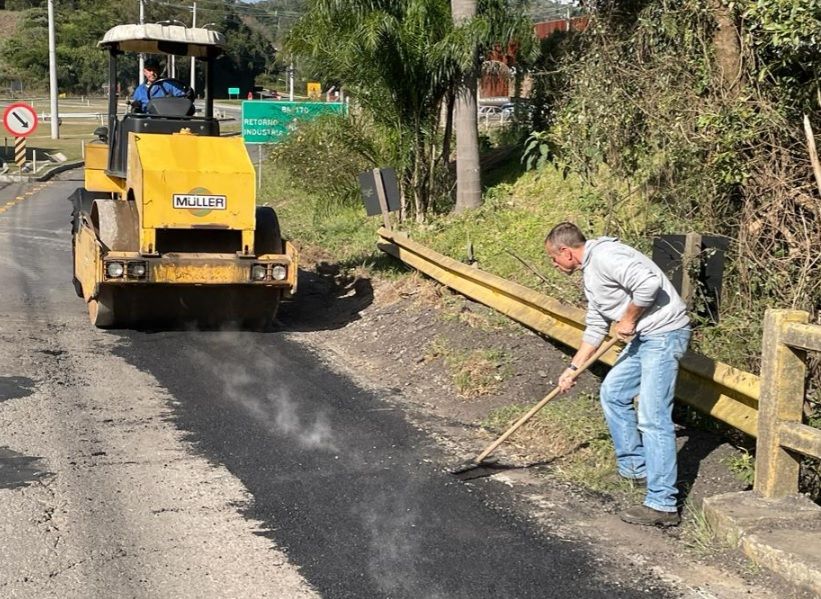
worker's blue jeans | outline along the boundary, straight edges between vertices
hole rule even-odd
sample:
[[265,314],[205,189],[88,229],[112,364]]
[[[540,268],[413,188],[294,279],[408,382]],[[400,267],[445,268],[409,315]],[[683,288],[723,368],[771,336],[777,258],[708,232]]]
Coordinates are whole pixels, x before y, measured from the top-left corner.
[[[677,456],[675,430],[672,418],[674,394],[679,361],[686,351],[691,334],[689,328],[655,335],[639,335],[629,343],[605,378],[600,390],[601,402],[606,420],[614,443],[618,470],[621,476],[632,479],[647,478],[647,493],[643,505],[660,511],[673,512],[677,510]],[[638,396],[638,409],[634,405],[634,399]]]

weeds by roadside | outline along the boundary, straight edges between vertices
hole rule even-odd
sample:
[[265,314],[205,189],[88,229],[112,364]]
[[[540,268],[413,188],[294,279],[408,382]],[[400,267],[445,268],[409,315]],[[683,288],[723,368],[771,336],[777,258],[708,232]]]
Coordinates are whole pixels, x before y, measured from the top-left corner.
[[452,347],[444,338],[437,338],[431,344],[425,358],[428,360],[443,359],[451,377],[452,383],[460,396],[466,399],[491,392],[506,380],[511,374],[510,364],[512,359],[510,355],[503,350],[495,348],[487,348],[468,350]]
[[751,488],[755,480],[755,457],[749,452],[742,449],[739,453],[724,460],[724,462],[736,478]]
[[688,500],[685,504],[683,510],[683,521],[681,535],[684,545],[702,558],[711,556],[726,548],[716,537],[715,533],[703,510]]
[[[508,441],[519,452],[526,453],[529,461],[543,463],[551,463],[557,476],[595,492],[622,494],[636,500],[642,491],[630,482],[620,478],[616,474],[613,447],[598,400],[591,395],[583,394],[575,397],[563,397],[550,402]],[[530,405],[512,405],[493,411],[481,422],[482,426],[496,433],[503,431],[530,409]]]

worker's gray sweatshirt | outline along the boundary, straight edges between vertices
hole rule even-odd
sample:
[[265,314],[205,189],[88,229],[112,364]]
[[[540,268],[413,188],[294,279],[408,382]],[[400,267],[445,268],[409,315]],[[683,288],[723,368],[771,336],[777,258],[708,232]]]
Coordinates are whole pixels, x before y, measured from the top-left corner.
[[584,286],[588,304],[586,325],[582,340],[597,347],[608,333],[610,324],[621,318],[630,302],[647,309],[639,319],[636,330],[637,334],[650,335],[663,333],[689,326],[686,306],[663,271],[645,255],[611,237],[603,237],[586,242],[582,262]]

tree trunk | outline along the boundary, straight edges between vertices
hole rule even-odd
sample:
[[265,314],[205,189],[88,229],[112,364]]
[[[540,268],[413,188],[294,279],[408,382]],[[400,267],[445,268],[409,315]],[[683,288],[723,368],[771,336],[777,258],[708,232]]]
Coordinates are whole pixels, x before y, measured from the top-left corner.
[[728,7],[719,0],[710,0],[709,6],[711,12],[717,23],[717,28],[713,36],[713,43],[716,60],[726,92],[732,93],[737,90],[741,75],[741,51],[738,31]]
[[450,164],[451,144],[451,140],[453,132],[453,122],[455,102],[455,97],[452,93],[448,93],[444,104],[445,120],[445,126],[444,130],[442,152],[441,157],[446,170],[448,169]]
[[[477,111],[476,72],[471,70],[465,76],[460,87],[457,91],[455,107],[456,157],[456,171],[457,187],[455,211],[459,212],[467,209],[478,208],[481,204],[481,197]],[[451,0],[452,13],[454,24],[458,26],[476,16],[476,0]]]

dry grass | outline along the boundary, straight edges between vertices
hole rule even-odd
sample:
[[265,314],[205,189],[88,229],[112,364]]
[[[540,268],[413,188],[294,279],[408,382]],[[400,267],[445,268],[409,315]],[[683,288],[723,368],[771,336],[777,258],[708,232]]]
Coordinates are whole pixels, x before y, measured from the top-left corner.
[[701,557],[707,557],[715,554],[722,550],[726,549],[726,546],[719,541],[703,510],[694,506],[690,501],[686,501],[684,508],[684,516],[682,528],[682,538],[686,546]]
[[[557,476],[594,491],[624,495],[636,500],[642,496],[643,489],[617,476],[612,443],[597,399],[589,395],[560,397],[549,403],[509,439],[508,444],[526,461],[532,463],[551,463]],[[524,406],[509,406],[492,412],[481,424],[496,434],[503,432],[531,408],[531,404]]]
[[495,348],[485,348],[473,350],[466,350],[454,347],[446,340],[440,337],[430,344],[425,359],[429,361],[437,359],[443,359],[459,396],[467,399],[494,392],[511,374],[511,357],[506,351]]
[[[512,440],[515,444],[528,448],[544,460],[552,460],[566,455],[597,440],[609,438],[598,401],[588,395],[560,397],[547,404],[528,424],[518,431]],[[504,407],[493,412],[482,422],[483,426],[495,432],[503,431],[530,409],[531,405],[516,405]],[[534,405],[538,398],[533,401]]]
[[416,271],[414,271],[405,276],[389,282],[382,286],[380,294],[380,302],[385,305],[390,305],[410,297],[415,307],[440,309],[444,307],[444,296],[450,294],[448,290]]

